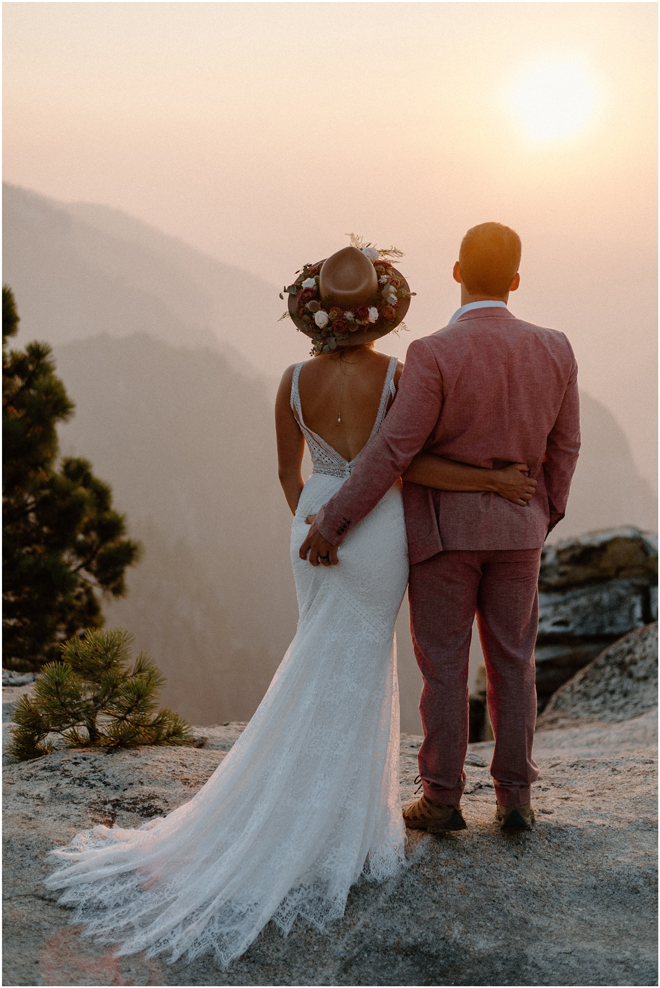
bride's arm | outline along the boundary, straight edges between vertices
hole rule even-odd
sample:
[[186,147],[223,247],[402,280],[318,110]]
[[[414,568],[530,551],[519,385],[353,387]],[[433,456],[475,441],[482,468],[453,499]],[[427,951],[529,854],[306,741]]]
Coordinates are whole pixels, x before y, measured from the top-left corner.
[[277,394],[275,406],[275,417],[277,442],[279,479],[291,512],[295,513],[304,484],[301,471],[304,449],[304,438],[293,414],[290,403],[292,379],[295,364],[284,372]]
[[410,482],[442,490],[455,491],[487,491],[494,492],[519,505],[526,505],[534,495],[537,482],[524,474],[528,469],[526,464],[513,464],[503,469],[489,469],[476,467],[454,461],[426,452],[419,452],[403,475],[403,479]]

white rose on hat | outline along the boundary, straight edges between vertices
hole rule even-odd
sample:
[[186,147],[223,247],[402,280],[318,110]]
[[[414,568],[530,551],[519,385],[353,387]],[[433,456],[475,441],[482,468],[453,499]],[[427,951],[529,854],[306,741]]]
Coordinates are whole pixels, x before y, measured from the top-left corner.
[[323,310],[320,310],[316,312],[314,319],[316,326],[321,329],[325,328],[329,321],[328,313]]
[[376,323],[379,317],[379,312],[378,308],[374,307],[369,308],[368,318],[370,323]]
[[366,247],[362,249],[362,252],[369,260],[374,261],[378,259],[379,255],[378,250],[372,247]]
[[316,288],[316,278],[310,277],[302,282],[302,288],[305,289]]

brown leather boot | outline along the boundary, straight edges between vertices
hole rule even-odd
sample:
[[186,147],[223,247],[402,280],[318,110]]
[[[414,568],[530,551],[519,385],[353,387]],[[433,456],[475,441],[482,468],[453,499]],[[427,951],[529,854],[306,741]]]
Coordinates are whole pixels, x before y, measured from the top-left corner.
[[497,802],[496,820],[499,824],[502,831],[532,830],[535,823],[535,816],[534,811],[530,803],[523,806],[513,807],[506,807]]
[[426,830],[431,833],[447,831],[455,831],[467,829],[467,825],[463,817],[460,806],[433,803],[424,796],[403,808],[403,815],[406,826],[410,829]]

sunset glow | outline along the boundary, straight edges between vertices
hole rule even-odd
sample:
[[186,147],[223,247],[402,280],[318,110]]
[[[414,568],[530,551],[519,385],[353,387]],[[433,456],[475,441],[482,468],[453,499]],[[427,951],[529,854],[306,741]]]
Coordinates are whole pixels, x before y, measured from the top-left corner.
[[266,321],[279,336],[271,355],[248,336],[240,341],[248,357],[269,373],[307,355],[304,343],[286,335],[277,291],[303,262],[347,245],[346,230],[405,251],[406,274],[416,295],[407,320],[408,331],[387,340],[391,351],[404,358],[409,341],[440,328],[459,303],[451,271],[464,230],[489,218],[516,228],[523,240],[522,282],[513,306],[517,315],[567,332],[579,362],[582,387],[609,407],[625,429],[641,472],[655,484],[656,441],[652,428],[655,387],[657,196],[657,6],[649,3],[93,3],[6,3],[3,10],[4,181],[68,202],[90,202],[118,209],[272,284],[273,310]]
[[569,137],[580,131],[593,117],[597,101],[594,85],[584,65],[575,60],[552,60],[532,66],[519,77],[511,91],[511,105],[522,122],[530,137],[539,142],[548,142]]

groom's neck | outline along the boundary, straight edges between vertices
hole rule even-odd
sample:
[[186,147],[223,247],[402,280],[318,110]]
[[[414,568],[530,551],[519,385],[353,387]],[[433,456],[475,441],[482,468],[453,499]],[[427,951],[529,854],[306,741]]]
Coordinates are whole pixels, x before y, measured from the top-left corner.
[[465,287],[464,283],[461,282],[461,307],[472,302],[483,301],[502,301],[506,303],[508,302],[509,292],[502,296],[475,294],[470,293]]

